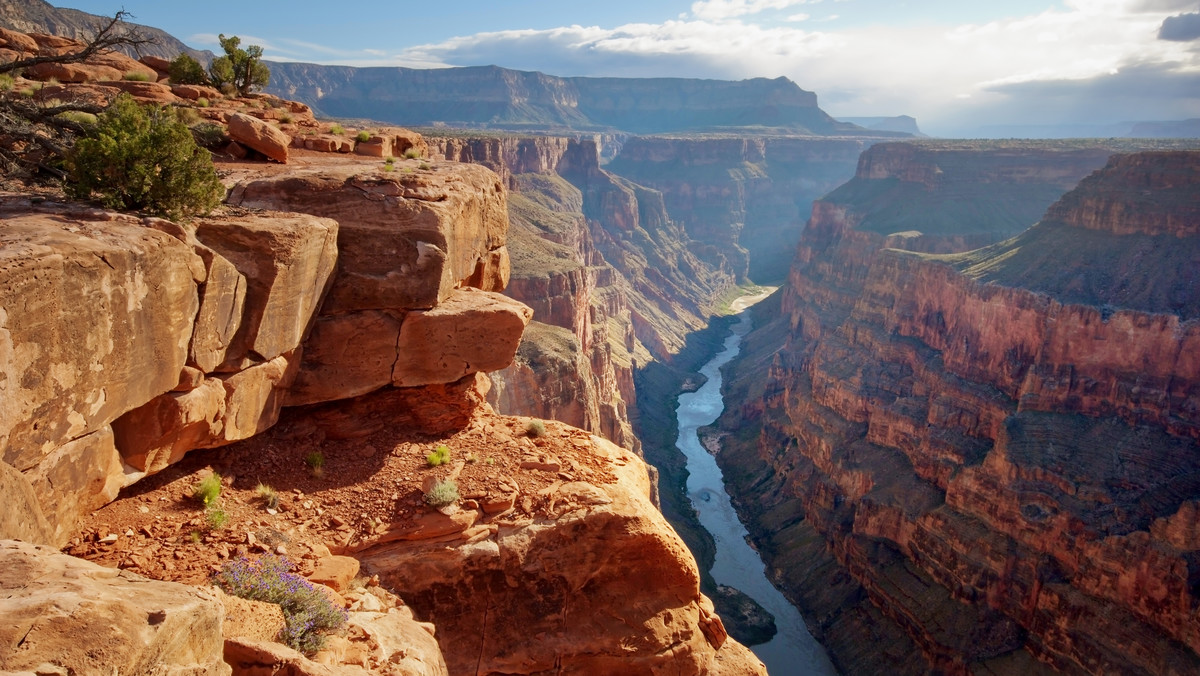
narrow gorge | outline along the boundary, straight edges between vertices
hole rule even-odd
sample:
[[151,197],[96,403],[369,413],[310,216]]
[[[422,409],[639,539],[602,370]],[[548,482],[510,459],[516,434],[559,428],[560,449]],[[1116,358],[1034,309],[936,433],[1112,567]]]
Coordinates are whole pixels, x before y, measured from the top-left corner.
[[[1194,543],[1186,536],[1194,519],[1196,446],[1195,289],[1200,161],[1196,152],[1152,152],[1112,156],[1105,150],[995,150],[884,144],[863,154],[856,178],[816,203],[787,284],[772,311],[763,309],[743,357],[731,367],[727,394],[739,402],[718,423],[726,432],[719,457],[741,511],[776,576],[844,673],[1194,673],[1200,666],[1194,636]],[[1092,169],[1099,169],[1049,206],[1053,191],[1069,188]]]

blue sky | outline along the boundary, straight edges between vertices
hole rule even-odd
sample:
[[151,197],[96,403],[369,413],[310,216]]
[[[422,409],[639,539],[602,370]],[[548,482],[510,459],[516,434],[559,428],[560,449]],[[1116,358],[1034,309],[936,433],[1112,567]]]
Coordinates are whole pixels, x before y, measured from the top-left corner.
[[216,49],[216,33],[235,34],[265,47],[268,58],[333,64],[426,67],[492,64],[559,75],[711,77],[733,79],[786,76],[818,95],[822,107],[836,116],[914,114],[925,129],[948,136],[981,124],[1103,123],[1200,117],[1200,0],[1009,0],[1001,3],[966,0],[640,0],[604,0],[589,3],[523,2],[341,0],[335,3],[294,0],[288,4],[217,0],[198,3],[155,0],[56,0],[55,4],[107,15],[124,6],[140,22],[167,30],[194,47]]

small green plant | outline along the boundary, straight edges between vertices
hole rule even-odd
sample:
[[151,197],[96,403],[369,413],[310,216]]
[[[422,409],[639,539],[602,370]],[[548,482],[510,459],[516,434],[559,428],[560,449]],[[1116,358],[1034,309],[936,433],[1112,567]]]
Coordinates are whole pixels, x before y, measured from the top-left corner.
[[285,111],[279,114],[278,118],[281,123],[289,124],[293,122],[294,118],[290,112]]
[[190,128],[193,138],[199,146],[207,148],[212,148],[228,140],[225,128],[219,124],[212,122],[203,122]]
[[324,472],[325,458],[322,452],[318,451],[312,451],[306,455],[305,460],[306,465],[310,468],[313,478],[321,478]]
[[149,82],[151,79],[150,75],[141,71],[132,71],[124,74],[123,79],[127,81],[142,82]]
[[197,530],[192,530],[189,535],[189,540],[194,544],[200,544],[202,540],[200,532]]
[[11,92],[15,85],[15,80],[12,75],[5,74],[0,76],[0,92]]
[[420,152],[414,147],[410,147],[404,151],[403,156],[407,159],[416,159],[421,157]]
[[176,115],[180,122],[190,127],[201,122],[201,118],[198,112],[193,107],[177,107],[175,110]]
[[202,65],[195,59],[186,53],[182,53],[173,60],[168,67],[168,75],[172,84],[184,84],[201,85],[208,84],[209,80]]
[[223,507],[219,505],[211,505],[206,510],[205,516],[207,524],[211,530],[220,530],[226,527],[229,522],[229,516]]
[[371,136],[370,132],[364,130],[360,130],[356,136],[356,140],[361,143],[364,143],[370,140]]
[[96,124],[98,119],[96,115],[82,111],[65,111],[55,116],[61,119],[70,121],[86,127]]
[[395,170],[395,166],[391,164],[386,164],[384,168],[385,173],[386,172],[394,172]]
[[292,572],[288,560],[266,554],[256,562],[242,557],[226,563],[214,577],[214,583],[228,594],[246,599],[278,604],[283,612],[286,625],[277,639],[296,650],[311,655],[325,647],[328,633],[344,625],[347,620],[345,611],[334,606],[327,596],[302,577]]
[[38,91],[32,87],[26,87],[17,92],[22,96],[26,98],[32,98]]
[[387,156],[384,161],[386,165],[390,165],[388,166],[394,165],[396,158],[393,156]]
[[193,497],[201,501],[205,507],[216,505],[222,489],[221,476],[215,472],[199,481],[194,488]]
[[545,437],[546,433],[546,429],[544,423],[540,420],[532,420],[526,425],[525,430],[528,437],[535,438]]
[[485,461],[489,466],[496,464],[494,458],[490,457],[487,457]]
[[423,496],[426,503],[433,507],[438,508],[453,504],[457,502],[459,498],[458,487],[456,481],[447,479],[437,483]]
[[428,170],[432,168],[430,164],[426,162],[422,162],[418,167],[422,170]]
[[345,134],[345,129],[342,125],[334,123],[330,128],[328,132],[334,135],[340,136]]
[[122,92],[100,116],[86,136],[79,139],[67,157],[68,179],[64,186],[70,196],[81,199],[97,197],[104,206],[114,209],[141,210],[171,219],[182,220],[211,211],[225,197],[225,189],[216,173],[209,153],[197,145],[190,131],[173,109],[141,106],[128,94]]
[[476,454],[472,453],[467,456],[466,461],[469,464],[475,464],[479,462],[479,458]]
[[259,482],[255,490],[256,496],[264,501],[265,506],[270,509],[278,509],[279,505],[279,496],[277,490],[266,484]]
[[451,454],[450,449],[444,445],[439,445],[434,451],[427,455],[427,462],[430,467],[436,467],[450,462]]
[[209,99],[205,97],[201,97],[196,100],[196,106],[200,108],[208,108],[211,104]]

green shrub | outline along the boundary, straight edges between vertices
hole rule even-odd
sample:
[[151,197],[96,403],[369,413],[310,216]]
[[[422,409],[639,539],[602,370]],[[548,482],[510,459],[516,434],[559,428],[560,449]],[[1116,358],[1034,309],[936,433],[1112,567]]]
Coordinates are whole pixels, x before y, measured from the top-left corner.
[[395,161],[395,157],[391,156],[389,156],[385,158],[385,164],[390,165],[388,166],[394,165]]
[[290,112],[284,112],[279,115],[279,121],[283,123],[290,123],[294,121],[294,118]]
[[360,130],[356,136],[356,140],[361,143],[364,143],[370,140],[371,136],[370,132],[364,130]]
[[124,74],[123,79],[127,81],[142,82],[147,82],[151,81],[150,75],[144,72],[138,71],[132,71]]
[[323,476],[325,462],[325,458],[322,452],[318,451],[310,451],[305,458],[305,464],[309,467],[312,474],[315,478],[319,478]]
[[546,429],[544,423],[540,420],[532,420],[525,426],[526,434],[530,437],[535,438],[544,437],[546,434]]
[[224,528],[228,525],[229,519],[228,515],[224,508],[218,505],[214,505],[207,508],[205,513],[207,524],[211,530],[220,530]]
[[277,491],[272,487],[261,482],[256,487],[255,492],[258,497],[263,500],[266,507],[270,509],[278,509],[279,503],[279,496]]
[[421,157],[420,152],[414,147],[405,150],[403,156],[407,159],[416,159]]
[[200,62],[184,52],[172,60],[168,68],[168,75],[172,84],[182,84],[203,85],[208,84],[209,80]]
[[458,487],[456,482],[448,479],[435,484],[424,497],[425,502],[431,506],[437,508],[442,507],[456,503],[459,498]]
[[193,491],[193,497],[201,501],[206,507],[216,505],[222,489],[221,476],[214,472],[197,483]]
[[345,611],[334,606],[327,596],[302,577],[291,572],[291,565],[284,559],[267,554],[255,562],[243,557],[227,562],[214,577],[214,583],[228,594],[246,599],[278,604],[285,616],[285,626],[278,639],[294,649],[310,655],[322,649],[327,641],[327,633],[342,626],[348,620]]
[[67,159],[69,178],[64,187],[71,197],[87,199],[97,196],[104,206],[115,209],[140,210],[178,220],[209,212],[221,202],[226,192],[213,167],[210,155],[197,145],[189,129],[178,118],[174,110],[154,107],[143,108],[129,94],[121,93],[98,118],[97,124],[75,144]]
[[440,445],[431,453],[427,455],[427,462],[430,467],[436,467],[450,462],[451,454],[450,449],[444,445]]
[[201,97],[196,100],[197,107],[203,108],[207,108],[210,106],[210,102],[208,98],[204,97]]
[[15,80],[13,76],[6,74],[0,75],[0,92],[8,92],[12,91],[15,85]]
[[61,119],[67,120],[86,127],[96,124],[98,119],[96,115],[82,111],[65,111],[55,116]]
[[198,145],[207,148],[212,148],[228,140],[225,128],[219,124],[212,122],[203,122],[189,128],[193,137]]
[[418,167],[422,170],[429,170],[432,168],[430,164],[426,162],[422,162]]
[[329,133],[340,136],[345,133],[345,129],[342,125],[335,123],[329,128]]
[[195,109],[190,107],[176,107],[175,109],[176,115],[180,122],[189,127],[199,123],[201,120],[199,113],[197,113]]

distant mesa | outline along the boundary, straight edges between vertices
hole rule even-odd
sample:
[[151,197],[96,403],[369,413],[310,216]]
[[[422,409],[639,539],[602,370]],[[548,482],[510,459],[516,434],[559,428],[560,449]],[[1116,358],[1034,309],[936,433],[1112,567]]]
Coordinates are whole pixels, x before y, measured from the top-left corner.
[[921,137],[927,136],[919,128],[914,117],[905,115],[897,116],[851,117],[838,117],[838,121],[857,125],[869,130],[876,131],[899,132]]

